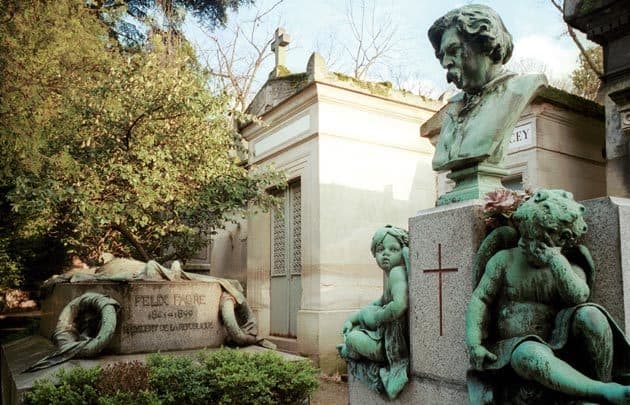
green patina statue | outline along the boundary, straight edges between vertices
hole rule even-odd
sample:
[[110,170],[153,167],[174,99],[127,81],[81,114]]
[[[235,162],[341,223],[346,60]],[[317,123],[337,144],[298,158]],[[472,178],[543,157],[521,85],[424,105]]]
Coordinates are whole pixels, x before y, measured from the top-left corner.
[[466,316],[466,337],[472,368],[468,374],[469,395],[471,404],[560,404],[592,401],[630,404],[630,388],[629,383],[630,347],[623,333],[605,309],[588,301],[594,276],[594,266],[589,250],[577,241],[588,229],[583,217],[584,207],[574,201],[572,195],[566,191],[541,189],[518,207],[513,217],[518,229],[508,226],[497,228],[483,241],[475,259],[473,273],[479,282],[470,300]]
[[378,265],[387,274],[382,297],[350,316],[343,326],[344,343],[338,346],[340,356],[347,361],[349,372],[356,378],[367,384],[370,389],[385,394],[391,399],[396,398],[408,381],[409,352],[407,311],[408,307],[408,295],[407,272],[409,268],[409,238],[406,230],[388,225],[377,230],[372,239],[371,251]]
[[513,47],[512,39],[498,14],[489,7],[481,5],[468,5],[449,12],[434,22],[428,32],[429,39],[441,64],[447,71],[447,81],[453,83],[463,91],[454,96],[440,113],[442,118],[442,126],[433,160],[433,169],[437,171],[452,170],[448,177],[457,182],[454,190],[440,197],[437,205],[458,201],[481,198],[488,192],[501,187],[501,177],[508,174],[502,166],[512,132],[523,111],[546,81],[544,74],[520,75],[504,70],[503,66],[511,58]]

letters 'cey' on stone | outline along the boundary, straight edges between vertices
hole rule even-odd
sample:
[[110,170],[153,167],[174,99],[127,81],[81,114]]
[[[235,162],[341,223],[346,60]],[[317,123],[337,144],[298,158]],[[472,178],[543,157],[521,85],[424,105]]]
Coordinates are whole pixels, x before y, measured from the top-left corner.
[[408,291],[407,272],[409,268],[409,238],[406,230],[388,225],[377,230],[372,239],[371,250],[378,265],[386,274],[382,297],[350,316],[343,326],[344,343],[338,346],[339,354],[347,362],[349,373],[375,391],[385,394],[391,399],[396,398],[408,382],[409,349],[408,314]]
[[627,379],[630,362],[630,346],[622,331],[603,307],[589,302],[595,269],[589,250],[577,241],[588,231],[583,217],[584,207],[574,201],[572,195],[566,191],[541,189],[518,207],[513,217],[517,228],[506,226],[495,229],[482,243],[475,259],[474,272],[479,281],[470,301],[466,316],[466,337],[472,368],[467,376],[471,404],[537,403],[562,404],[585,400],[621,404],[630,404],[630,387]]
[[456,182],[455,189],[439,198],[438,205],[459,201],[481,198],[487,193],[501,186],[501,177],[507,174],[503,166],[509,140],[516,124],[523,111],[546,81],[544,74],[518,75],[503,68],[511,57],[513,48],[512,38],[497,13],[489,7],[481,5],[468,5],[449,12],[434,22],[428,32],[429,39],[441,64],[447,71],[447,81],[453,83],[462,91],[450,99],[442,112],[442,126],[432,164],[435,171],[452,170],[448,177]]

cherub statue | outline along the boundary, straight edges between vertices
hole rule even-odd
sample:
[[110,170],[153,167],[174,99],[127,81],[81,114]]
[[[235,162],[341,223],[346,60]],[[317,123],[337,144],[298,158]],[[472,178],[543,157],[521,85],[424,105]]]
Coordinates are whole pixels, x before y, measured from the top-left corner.
[[505,403],[532,404],[548,404],[590,401],[630,404],[630,386],[622,385],[630,364],[629,345],[623,333],[605,309],[588,301],[594,276],[594,266],[589,250],[577,241],[588,229],[583,217],[584,207],[573,200],[573,196],[566,191],[541,189],[519,206],[513,218],[519,228],[505,227],[495,229],[483,242],[476,257],[474,271],[480,275],[480,280],[471,298],[466,315],[466,337],[472,368],[468,375],[470,403],[475,404]]
[[388,225],[377,230],[372,239],[371,251],[379,267],[385,272],[386,276],[382,297],[350,316],[343,326],[344,343],[338,346],[340,356],[347,361],[349,372],[356,378],[367,384],[370,389],[385,394],[392,399],[396,397],[406,385],[409,360],[408,343],[408,323],[407,319],[408,299],[407,273],[409,266],[409,238],[406,230]]

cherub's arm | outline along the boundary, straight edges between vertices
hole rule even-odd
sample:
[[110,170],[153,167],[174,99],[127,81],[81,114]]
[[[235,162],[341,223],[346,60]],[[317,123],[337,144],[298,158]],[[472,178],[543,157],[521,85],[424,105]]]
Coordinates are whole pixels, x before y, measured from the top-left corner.
[[576,272],[568,259],[561,253],[560,248],[553,248],[545,246],[544,258],[551,270],[560,296],[567,305],[571,306],[583,303],[587,301],[590,294],[590,289],[585,279],[584,272],[580,269]]
[[499,252],[493,256],[487,264],[484,274],[472,295],[466,314],[466,340],[469,350],[473,367],[477,369],[482,369],[484,359],[496,360],[496,356],[488,351],[482,344],[487,334],[489,314],[489,307],[496,299],[503,285],[504,274],[510,255],[509,251],[505,250]]
[[353,327],[361,322],[361,312],[360,310],[355,312],[348,317],[344,323],[343,327],[342,332],[344,335],[350,331]]
[[369,305],[376,306],[383,306],[382,300],[382,296],[376,300],[370,303]]
[[363,322],[370,327],[377,327],[383,323],[390,322],[403,316],[408,306],[408,288],[406,271],[404,267],[396,267],[390,271],[387,284],[392,296],[392,301],[384,305],[375,311],[371,312],[366,311],[363,315]]
[[374,320],[371,314],[373,314],[373,310],[363,310],[364,308],[371,307],[382,307],[382,296],[380,298],[372,302],[365,307],[349,316],[344,323],[342,332],[345,334],[349,331],[356,325],[363,323],[369,326],[374,324]]

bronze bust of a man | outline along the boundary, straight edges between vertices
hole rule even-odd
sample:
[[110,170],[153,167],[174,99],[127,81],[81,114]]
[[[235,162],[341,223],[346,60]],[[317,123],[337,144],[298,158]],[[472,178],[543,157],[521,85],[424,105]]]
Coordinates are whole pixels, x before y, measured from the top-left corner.
[[[489,7],[481,5],[468,5],[449,12],[434,22],[428,32],[429,39],[441,64],[447,71],[447,80],[454,83],[462,91],[450,99],[444,111],[441,130],[433,160],[433,169],[437,171],[449,170],[456,171],[481,165],[486,167],[501,168],[512,131],[523,111],[546,81],[544,74],[518,75],[503,68],[512,55],[513,47],[512,39],[498,14]],[[470,198],[479,198],[482,194]]]

